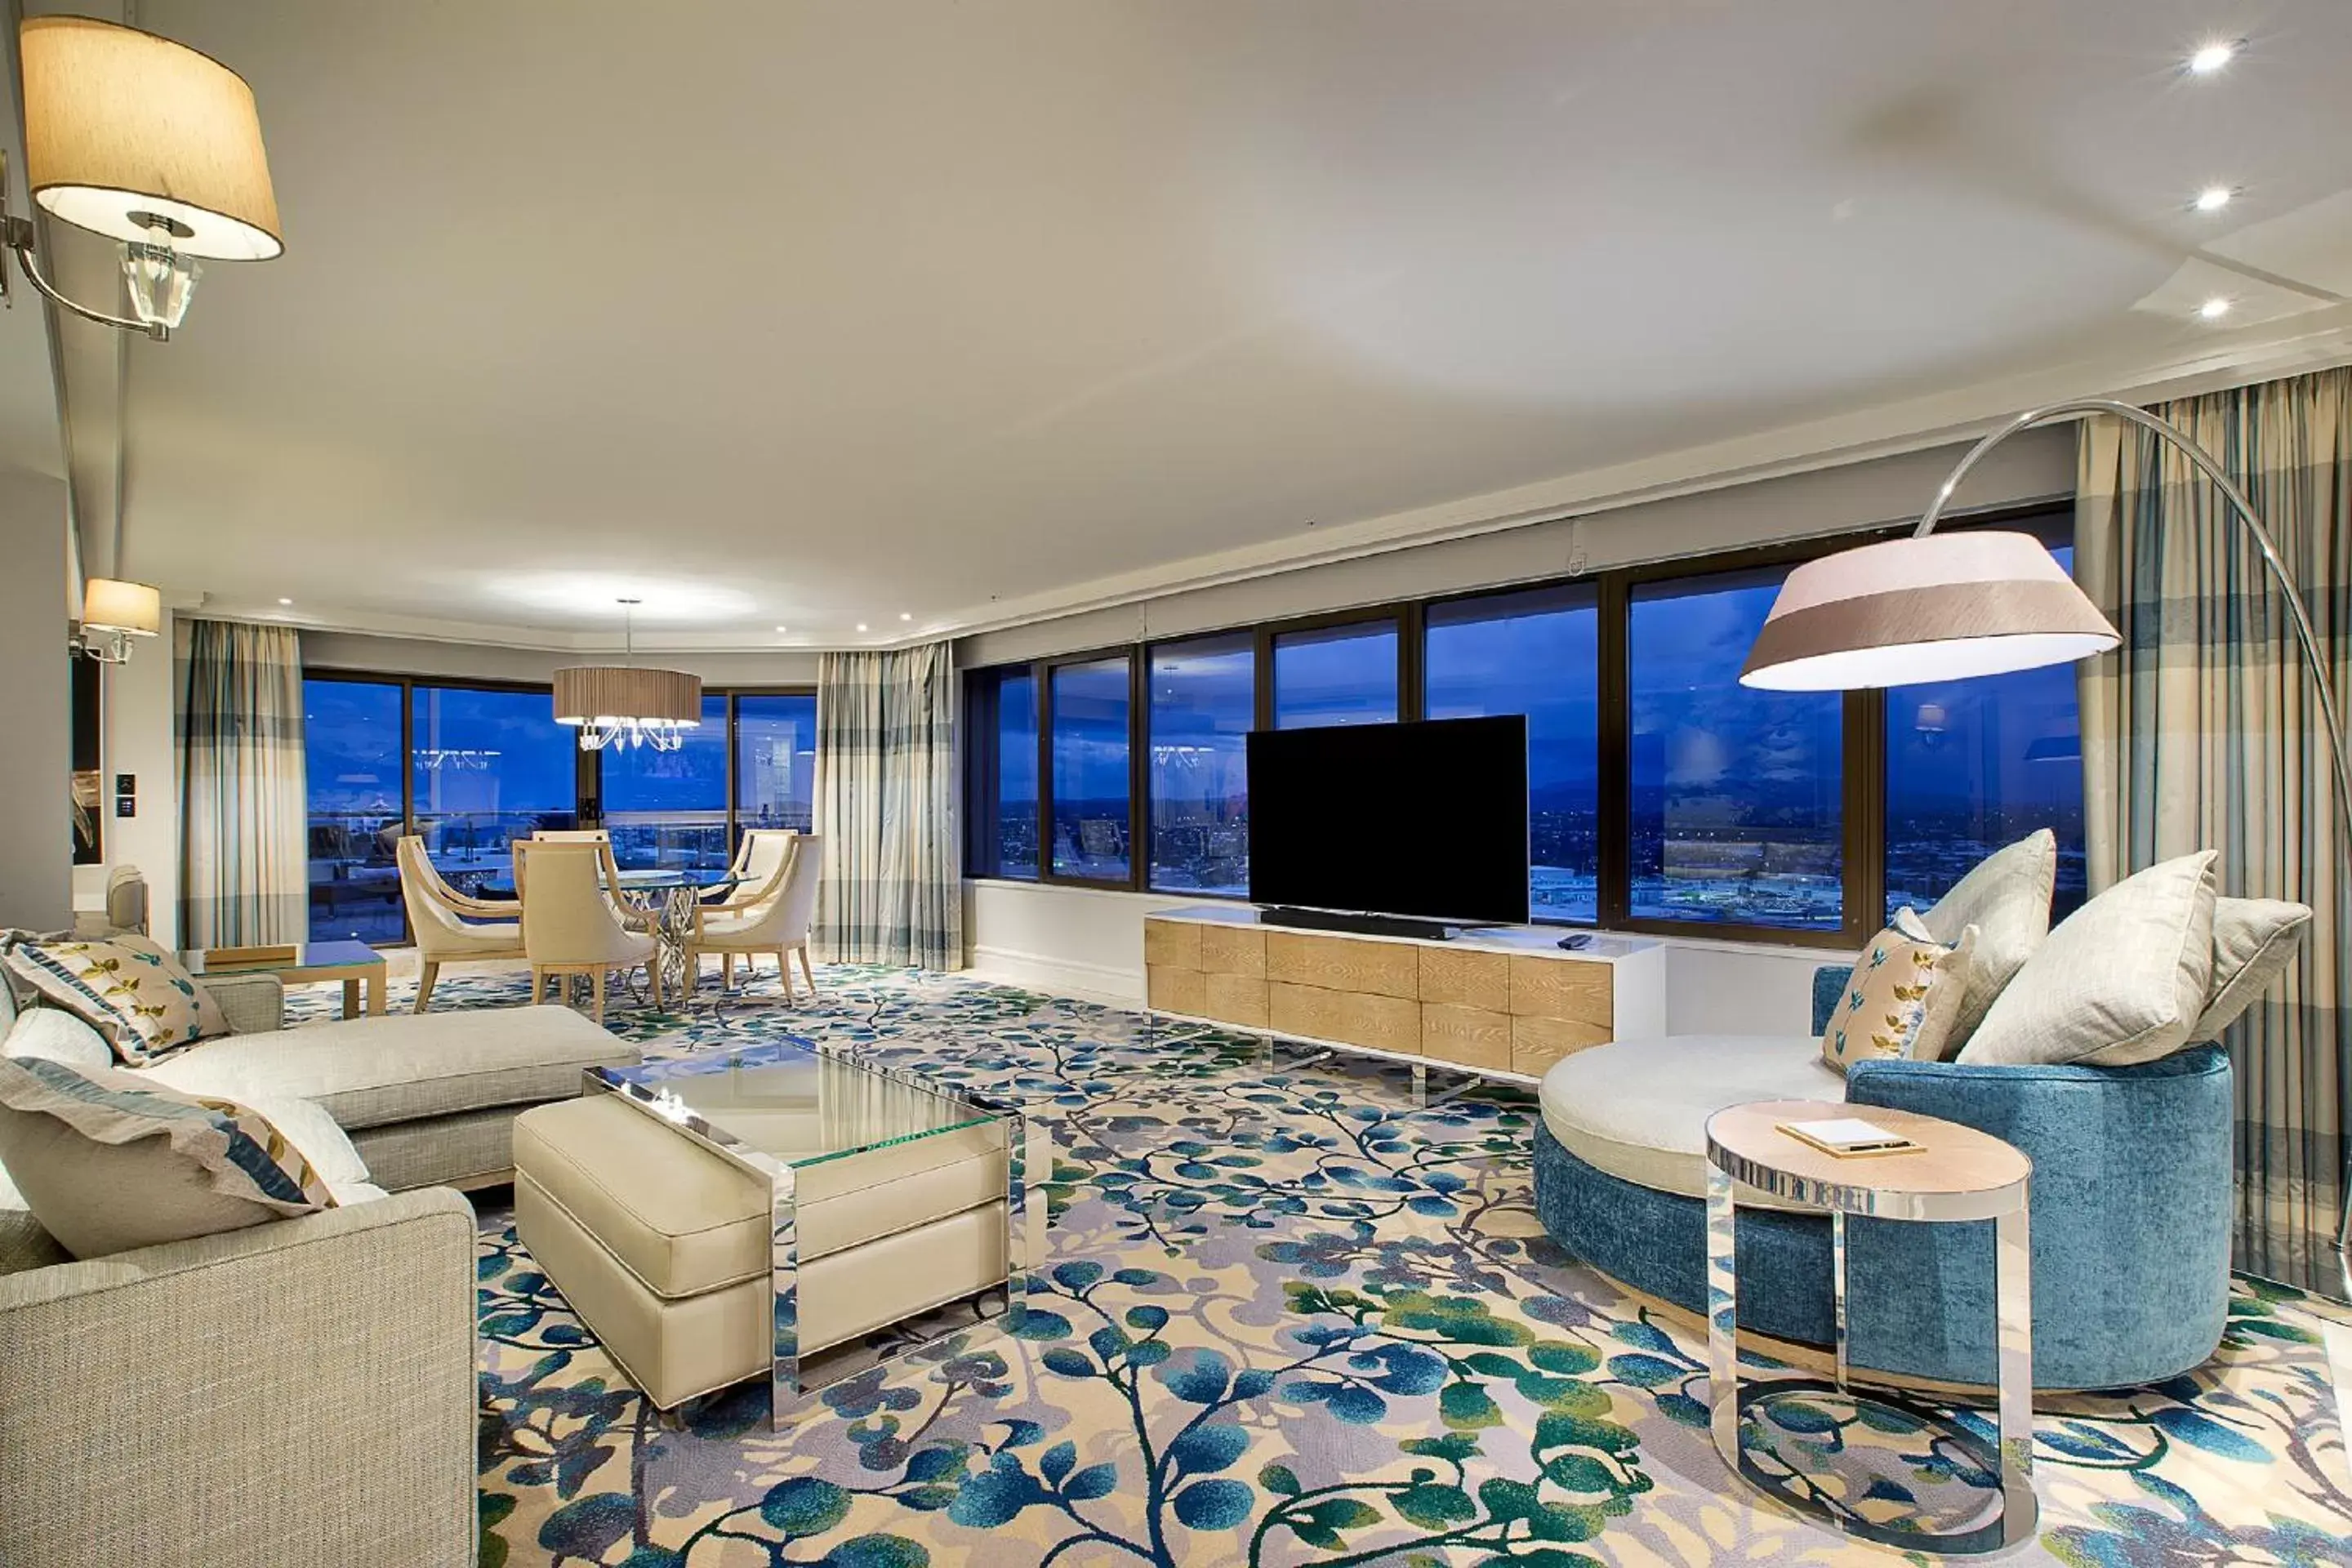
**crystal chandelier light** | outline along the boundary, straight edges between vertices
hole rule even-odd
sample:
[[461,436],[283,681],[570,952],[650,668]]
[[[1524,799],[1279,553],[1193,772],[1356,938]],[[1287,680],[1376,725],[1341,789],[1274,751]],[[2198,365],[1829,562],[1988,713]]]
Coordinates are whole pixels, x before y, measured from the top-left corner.
[[675,752],[684,745],[685,732],[700,722],[701,684],[699,677],[681,671],[634,667],[633,612],[639,600],[621,599],[625,616],[625,662],[623,666],[582,666],[558,669],[553,676],[554,717],[558,723],[576,728],[582,751],[596,752],[615,745],[627,749],[644,745],[659,752]]

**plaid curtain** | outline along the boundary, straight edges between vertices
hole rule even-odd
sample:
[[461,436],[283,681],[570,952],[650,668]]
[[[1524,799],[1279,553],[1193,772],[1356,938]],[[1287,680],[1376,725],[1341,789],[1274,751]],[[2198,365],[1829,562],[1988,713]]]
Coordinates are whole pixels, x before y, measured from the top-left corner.
[[307,830],[301,661],[299,632],[292,628],[179,617],[175,620],[178,757],[182,832],[182,940],[188,948],[300,942],[307,936]]
[[[2083,667],[2081,692],[2089,873],[2094,889],[2160,859],[2210,847],[2219,851],[2223,892],[2305,901],[2317,913],[2307,942],[2281,982],[2229,1031],[2237,1092],[2238,1225],[2234,1263],[2249,1272],[2340,1294],[2333,1251],[2352,1121],[2351,896],[2342,868],[2347,821],[2336,795],[2310,675],[2281,597],[2245,528],[2176,450],[2111,418],[2083,426],[2075,541],[2078,580],[2124,635],[2121,649]],[[2210,451],[2248,494],[2308,604],[2338,693],[2352,688],[2352,370],[2336,370],[2170,403],[2153,409]]]
[[814,822],[824,845],[817,939],[835,961],[908,964],[943,970],[963,967],[954,738],[956,679],[949,644],[941,642],[901,651],[824,655],[820,661]]

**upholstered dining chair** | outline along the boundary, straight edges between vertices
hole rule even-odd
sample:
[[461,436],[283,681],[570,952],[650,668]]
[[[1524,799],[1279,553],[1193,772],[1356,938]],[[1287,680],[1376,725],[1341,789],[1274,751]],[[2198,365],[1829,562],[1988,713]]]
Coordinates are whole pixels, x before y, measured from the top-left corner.
[[[648,931],[652,929],[652,917],[645,911],[632,907],[621,896],[623,885],[609,830],[601,829],[537,829],[530,835],[533,842],[574,843],[593,843],[600,847],[604,875],[624,924],[633,931]],[[520,863],[518,859],[516,886],[520,897],[521,890]]]
[[420,962],[419,983],[412,1011],[421,1013],[426,1009],[441,967],[447,963],[522,959],[526,955],[514,904],[488,902],[467,897],[446,882],[434,867],[421,836],[404,836],[395,842],[395,856],[404,906]]
[[601,1024],[604,1014],[608,971],[645,966],[654,1006],[663,1005],[655,937],[629,928],[609,889],[605,866],[610,848],[592,842],[534,839],[514,841],[518,889],[524,893],[521,927],[524,952],[532,972],[532,1002],[541,1000],[548,978],[585,974],[591,979],[593,1016]]
[[798,832],[793,829],[745,829],[725,879],[702,893],[702,901],[714,905],[739,904],[751,901],[751,895],[768,881],[782,865],[789,853],[789,844]]
[[722,958],[722,984],[731,984],[734,958],[743,956],[748,966],[756,953],[775,953],[787,1001],[795,998],[790,956],[796,952],[813,997],[817,990],[808,950],[819,882],[822,841],[817,836],[785,830],[757,830],[748,837],[771,837],[781,841],[781,862],[764,881],[741,890],[740,896],[728,904],[698,908],[694,931],[684,945],[688,987],[698,985],[701,955],[715,952]]

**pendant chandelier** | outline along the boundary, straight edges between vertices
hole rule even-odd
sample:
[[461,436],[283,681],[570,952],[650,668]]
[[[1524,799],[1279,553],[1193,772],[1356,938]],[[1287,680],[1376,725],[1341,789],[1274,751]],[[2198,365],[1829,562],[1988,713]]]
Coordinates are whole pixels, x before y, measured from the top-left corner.
[[639,600],[621,599],[625,619],[625,663],[621,666],[582,666],[557,669],[552,677],[555,722],[577,728],[580,749],[594,752],[614,745],[625,749],[645,745],[657,752],[676,752],[683,746],[686,731],[700,723],[701,678],[687,672],[634,666],[633,612]]

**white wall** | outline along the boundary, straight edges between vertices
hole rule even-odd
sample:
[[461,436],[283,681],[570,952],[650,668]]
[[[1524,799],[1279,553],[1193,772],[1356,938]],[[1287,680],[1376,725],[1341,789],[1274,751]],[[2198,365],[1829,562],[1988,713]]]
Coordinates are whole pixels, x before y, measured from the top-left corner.
[[[1143,922],[1150,911],[1200,901],[1179,896],[1055,887],[1011,881],[968,879],[963,885],[967,964],[982,979],[1125,1005],[1144,1001]],[[1665,1026],[1670,1034],[1811,1034],[1811,985],[1816,966],[1851,963],[1852,953],[1672,937],[1656,939],[1667,945]]]
[[62,480],[11,468],[0,476],[0,925],[54,931],[70,923],[72,847],[69,811],[71,766],[68,619],[68,521],[66,489]]
[[[167,610],[162,637],[138,643],[128,664],[110,668],[106,678],[103,751],[106,867],[100,868],[94,908],[103,908],[104,870],[121,864],[138,866],[149,886],[151,935],[165,946],[177,946],[180,854],[174,725],[173,616]],[[135,775],[137,804],[132,818],[112,816],[114,775],[121,773]],[[78,895],[78,907],[83,907],[85,895]]]

